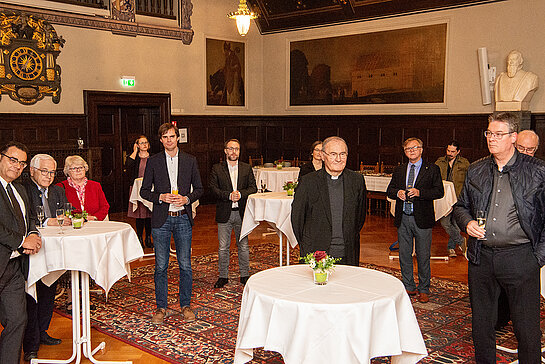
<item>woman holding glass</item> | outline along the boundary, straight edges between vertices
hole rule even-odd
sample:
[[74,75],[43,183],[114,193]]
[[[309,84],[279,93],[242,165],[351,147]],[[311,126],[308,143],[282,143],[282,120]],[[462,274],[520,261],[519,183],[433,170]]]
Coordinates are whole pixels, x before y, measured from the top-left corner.
[[[125,162],[128,175],[130,179],[130,185],[129,196],[131,196],[135,179],[139,178],[143,178],[147,162],[150,155],[149,152],[150,145],[146,136],[141,135],[136,140],[133,146],[133,151],[131,155],[129,155]],[[145,243],[145,247],[153,247],[151,240],[151,212],[142,202],[138,201],[135,207],[134,203],[129,202],[129,204],[127,216],[136,219],[136,232],[143,248]],[[142,237],[145,227],[145,239],[143,242]]]
[[311,147],[310,154],[311,158],[310,161],[301,166],[299,174],[299,178],[304,175],[313,172],[322,168],[322,161],[321,157],[322,145],[322,141],[318,140],[313,143]]
[[64,168],[64,173],[68,178],[64,181],[57,184],[57,185],[64,188],[67,199],[72,205],[75,213],[80,213],[85,210],[88,213],[87,220],[103,220],[108,216],[109,206],[100,183],[93,181],[87,179],[86,174],[89,168],[87,162],[81,157],[77,155],[73,155],[66,158]]

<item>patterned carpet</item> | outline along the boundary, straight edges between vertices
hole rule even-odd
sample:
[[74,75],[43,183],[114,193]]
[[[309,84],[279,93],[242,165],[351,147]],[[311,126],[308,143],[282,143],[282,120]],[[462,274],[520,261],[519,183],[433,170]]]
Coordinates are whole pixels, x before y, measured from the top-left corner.
[[[217,254],[193,257],[193,291],[192,306],[198,319],[191,323],[184,322],[178,303],[178,271],[176,262],[171,262],[169,273],[169,315],[161,327],[150,323],[151,316],[155,309],[154,299],[153,264],[133,269],[131,283],[125,278],[117,282],[110,291],[106,303],[104,295],[92,294],[90,301],[98,307],[92,313],[92,326],[98,330],[172,363],[232,363],[236,339],[240,305],[243,287],[238,281],[238,259],[235,251],[231,256],[230,282],[222,289],[212,289],[217,277]],[[474,363],[471,335],[471,314],[466,284],[433,278],[430,303],[422,304],[413,299],[413,305],[430,355],[421,361],[427,363]],[[253,273],[276,266],[278,258],[278,245],[273,243],[250,247],[250,268]],[[282,357],[277,353],[256,349],[252,363],[283,363]],[[498,340],[507,347],[517,347],[512,331],[507,331]],[[56,301],[56,312],[66,316],[66,294]],[[515,355],[498,352],[497,363],[508,363],[516,359]],[[363,265],[367,268],[378,269],[400,278],[400,272],[395,269]],[[388,363],[390,358],[376,358],[372,363]],[[298,258],[292,255],[293,264]]]

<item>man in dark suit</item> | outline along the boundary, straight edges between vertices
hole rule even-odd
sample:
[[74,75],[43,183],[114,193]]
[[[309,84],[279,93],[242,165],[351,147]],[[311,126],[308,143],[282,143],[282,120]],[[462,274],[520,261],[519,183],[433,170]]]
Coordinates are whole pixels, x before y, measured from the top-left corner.
[[179,130],[173,124],[165,123],[159,127],[159,136],[165,150],[149,158],[146,167],[140,194],[145,199],[153,203],[152,222],[152,236],[155,248],[155,290],[157,309],[152,318],[152,324],[162,324],[166,315],[168,287],[167,273],[170,253],[170,240],[174,237],[177,259],[179,267],[179,300],[184,318],[189,321],[195,320],[195,315],[190,307],[192,289],[191,248],[193,219],[191,205],[204,193],[195,157],[179,150],[178,145]]
[[[403,149],[410,162],[399,166],[395,170],[387,190],[388,198],[396,200],[395,213],[395,225],[398,229],[399,257],[403,283],[408,294],[412,296],[418,295],[419,302],[425,303],[429,302],[429,291],[431,274],[430,265],[430,257],[432,237],[432,229],[435,223],[433,200],[441,198],[445,195],[440,171],[437,165],[422,161],[423,143],[419,138],[408,138],[403,144]],[[413,276],[413,238],[417,257],[419,282],[417,288]]]
[[10,142],[0,149],[0,290],[0,322],[4,328],[0,336],[0,364],[6,364],[19,363],[22,343],[27,317],[26,311],[25,280],[28,274],[28,254],[34,254],[38,252],[41,246],[41,240],[35,226],[35,219],[30,209],[30,203],[24,187],[18,183],[13,183],[20,175],[27,164],[28,148],[19,142]]
[[[30,163],[30,173],[31,179],[27,181],[25,187],[30,199],[30,206],[35,216],[37,206],[42,206],[44,211],[45,220],[45,224],[51,226],[59,226],[55,216],[56,209],[63,208],[67,200],[63,188],[50,184],[54,181],[57,164],[54,158],[46,154],[37,154],[32,159]],[[37,354],[40,344],[47,345],[57,345],[61,343],[61,339],[53,338],[47,333],[53,312],[57,281],[50,286],[45,285],[40,279],[36,284],[37,290],[37,301],[30,295],[26,295],[28,319],[23,342],[24,360],[29,361],[34,358],[37,358]],[[65,219],[65,223],[70,224],[69,220]]]
[[218,262],[219,270],[219,278],[213,287],[221,288],[228,283],[229,254],[232,230],[234,229],[238,250],[240,281],[244,285],[249,277],[249,260],[248,237],[240,238],[241,226],[248,195],[256,193],[257,189],[254,175],[250,165],[239,161],[240,149],[240,142],[236,139],[229,139],[224,146],[224,150],[226,157],[226,161],[214,165],[211,172],[209,186],[212,193],[216,198],[216,220],[218,224],[219,256]]
[[366,203],[366,188],[363,175],[345,168],[348,154],[348,149],[345,141],[339,137],[329,137],[322,143],[322,159],[324,163],[324,168],[303,176],[295,192],[291,217],[293,230],[299,244],[301,257],[319,250],[326,251],[329,255],[341,259],[340,263],[350,265],[358,266],[360,253],[360,231],[365,223]]

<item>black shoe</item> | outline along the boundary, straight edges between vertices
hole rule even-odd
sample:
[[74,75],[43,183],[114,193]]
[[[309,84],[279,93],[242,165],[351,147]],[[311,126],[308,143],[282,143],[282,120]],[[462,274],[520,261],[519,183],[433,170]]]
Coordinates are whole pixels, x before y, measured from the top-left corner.
[[214,285],[214,288],[221,288],[227,284],[228,283],[228,279],[226,278],[222,278],[220,277]]
[[31,351],[29,352],[25,352],[23,357],[24,361],[31,361],[33,359],[38,358],[37,353],[37,351]]
[[153,248],[153,244],[151,240],[151,237],[150,236],[146,236],[145,239],[145,246],[149,248]]
[[246,277],[240,277],[240,282],[244,285],[245,285],[249,278],[249,276],[244,276]]
[[46,333],[43,333],[40,340],[40,344],[47,345],[58,345],[62,343],[62,340],[60,339],[54,338],[50,336]]

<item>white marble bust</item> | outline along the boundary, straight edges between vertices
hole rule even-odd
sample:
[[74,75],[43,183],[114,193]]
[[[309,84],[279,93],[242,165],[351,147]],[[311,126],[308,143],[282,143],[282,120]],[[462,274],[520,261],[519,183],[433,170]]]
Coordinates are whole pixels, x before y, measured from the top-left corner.
[[507,60],[507,72],[502,72],[497,78],[495,84],[495,99],[497,111],[518,111],[529,110],[529,103],[538,86],[538,76],[533,73],[522,69],[523,60],[522,54],[518,51],[514,50],[509,53]]

